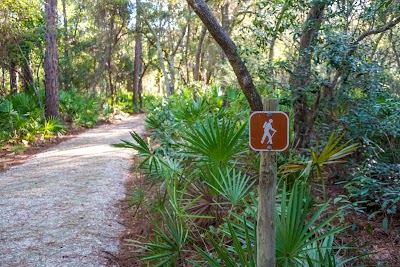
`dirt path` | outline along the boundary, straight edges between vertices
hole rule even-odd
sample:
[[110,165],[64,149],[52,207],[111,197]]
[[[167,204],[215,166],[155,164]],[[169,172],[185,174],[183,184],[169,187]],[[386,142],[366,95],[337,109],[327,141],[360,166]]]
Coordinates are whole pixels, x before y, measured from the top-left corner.
[[124,182],[128,176],[133,151],[129,149],[112,148],[110,144],[120,142],[120,139],[131,140],[129,133],[132,129],[140,133],[143,129],[143,115],[138,115],[124,119],[116,124],[106,125],[88,131],[75,138],[62,143],[28,160],[24,163],[0,174],[0,266],[58,266],[88,267],[108,266],[107,253],[115,254],[119,246],[118,238],[123,228],[119,222],[118,211],[114,204],[123,199],[125,191]]

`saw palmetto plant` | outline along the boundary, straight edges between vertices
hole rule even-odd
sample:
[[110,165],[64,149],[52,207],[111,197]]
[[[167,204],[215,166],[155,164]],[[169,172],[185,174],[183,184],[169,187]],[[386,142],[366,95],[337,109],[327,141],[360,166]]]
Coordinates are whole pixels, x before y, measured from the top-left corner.
[[338,137],[336,132],[333,132],[330,137],[327,143],[321,151],[316,148],[310,148],[311,158],[307,159],[303,161],[296,161],[292,160],[291,163],[284,165],[280,167],[280,174],[284,175],[294,173],[300,173],[300,177],[307,179],[310,177],[313,172],[315,172],[315,178],[321,182],[325,197],[325,188],[324,171],[324,167],[327,165],[344,163],[347,161],[342,159],[351,154],[357,150],[359,146],[358,144],[350,144],[351,140],[341,145],[338,145],[342,139],[344,134]]

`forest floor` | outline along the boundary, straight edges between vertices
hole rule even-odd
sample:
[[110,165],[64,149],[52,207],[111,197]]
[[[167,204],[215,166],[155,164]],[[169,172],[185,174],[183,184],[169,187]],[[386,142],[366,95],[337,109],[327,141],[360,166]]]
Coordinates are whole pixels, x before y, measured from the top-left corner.
[[[78,135],[54,140],[43,144],[35,149],[30,149],[19,155],[2,151],[0,162],[1,169],[0,174],[0,266],[72,266],[76,267],[83,266],[119,266],[111,261],[121,248],[120,236],[124,233],[119,205],[125,198],[125,183],[129,179],[133,153],[131,149],[114,148],[110,144],[119,143],[121,139],[130,140],[129,131],[134,130],[139,133],[143,132],[143,115],[135,115],[82,132]],[[60,143],[63,139],[70,139]]]
[[[149,194],[154,190],[142,174],[128,171],[132,165],[132,151],[112,148],[109,144],[132,139],[127,132],[132,129],[143,134],[143,115],[137,115],[112,124],[101,125],[95,129],[85,131],[79,130],[29,149],[19,154],[0,150],[0,266],[130,266],[142,266],[135,255],[132,247],[126,245],[125,239],[136,239],[140,236],[150,236],[152,230],[145,212],[128,208],[129,195],[135,187],[141,187]],[[360,248],[346,257],[368,253],[369,255],[345,266],[377,266],[400,267],[400,231],[399,218],[392,218],[390,229],[382,230],[382,217],[377,216],[372,220],[368,220],[368,214],[358,214],[350,210],[344,218],[345,223],[353,226],[338,237],[338,245],[354,241]],[[328,198],[333,199],[347,192],[333,180],[327,183]],[[337,207],[333,206],[329,213],[334,213]]]

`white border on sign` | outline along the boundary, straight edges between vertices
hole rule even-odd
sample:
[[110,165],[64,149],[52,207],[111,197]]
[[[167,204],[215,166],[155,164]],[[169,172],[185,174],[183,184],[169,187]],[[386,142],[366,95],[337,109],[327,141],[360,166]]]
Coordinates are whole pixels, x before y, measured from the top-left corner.
[[[289,125],[289,117],[287,113],[280,111],[255,111],[253,112],[252,112],[249,118],[249,146],[250,146],[252,150],[257,151],[271,152],[278,151],[286,151],[289,146],[289,130],[290,132]],[[251,128],[250,124],[252,116],[256,114],[269,114],[267,113],[278,114],[283,114],[287,119],[287,140],[286,144],[287,144],[285,148],[277,150],[271,149],[272,150],[264,149],[258,149],[254,148],[251,144]]]

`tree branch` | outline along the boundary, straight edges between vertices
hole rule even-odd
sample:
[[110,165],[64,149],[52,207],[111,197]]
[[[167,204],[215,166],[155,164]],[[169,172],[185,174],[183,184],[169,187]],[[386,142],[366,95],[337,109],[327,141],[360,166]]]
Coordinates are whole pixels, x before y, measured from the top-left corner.
[[388,30],[392,28],[397,25],[400,21],[400,15],[393,20],[384,26],[383,26],[379,28],[367,31],[360,35],[355,42],[356,45],[358,43],[367,37],[371,35],[377,34]]
[[206,4],[204,0],[187,0],[188,3],[199,17],[207,28],[212,36],[222,49],[227,57],[233,69],[242,90],[246,98],[250,105],[251,109],[255,111],[263,109],[261,98],[255,87],[251,76],[243,61],[241,59],[237,48],[226,32],[221,26]]
[[[394,27],[399,23],[400,23],[400,16],[398,16],[386,25],[376,29],[369,30],[360,35],[354,42],[350,47],[350,49],[347,54],[348,57],[353,55],[357,49],[357,44],[367,37],[371,35],[382,33],[393,28]],[[344,74],[342,69],[341,68],[337,68],[336,73],[334,80],[330,84],[329,86],[325,85],[323,86],[330,90],[331,101],[333,98],[333,91],[337,85],[338,84],[338,80],[343,74],[346,78],[346,74]]]

